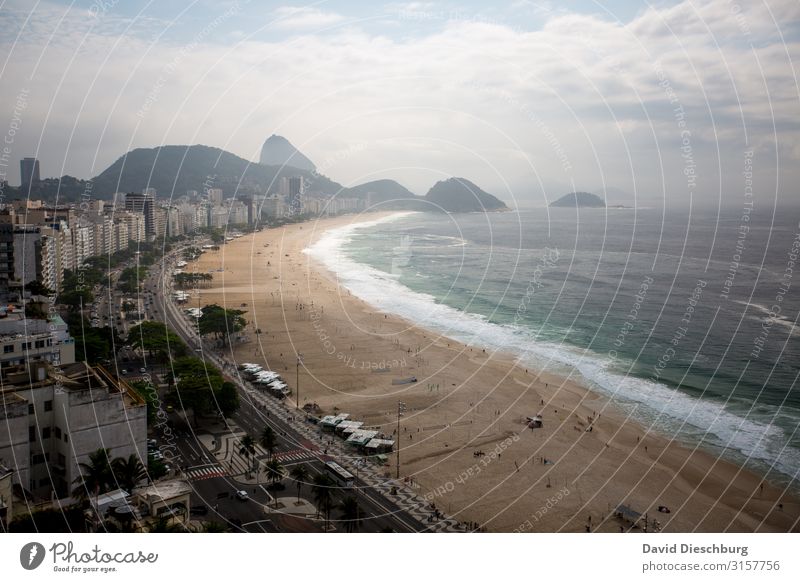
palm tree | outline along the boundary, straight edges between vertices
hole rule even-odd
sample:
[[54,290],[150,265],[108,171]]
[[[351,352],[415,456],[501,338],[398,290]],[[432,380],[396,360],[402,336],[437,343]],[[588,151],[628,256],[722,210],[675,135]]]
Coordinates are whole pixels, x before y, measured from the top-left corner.
[[79,463],[81,474],[73,481],[80,484],[72,491],[73,497],[80,498],[86,498],[91,494],[97,498],[99,494],[108,491],[114,479],[110,456],[111,449],[101,448],[89,454],[89,463]]
[[278,459],[271,459],[265,464],[264,471],[268,476],[270,483],[274,484],[280,482],[284,478],[285,474],[285,469]]
[[314,476],[312,488],[312,492],[314,500],[317,506],[318,516],[321,511],[325,516],[326,531],[330,514],[332,498],[332,488],[336,485],[331,477],[323,472]]
[[290,473],[290,477],[295,481],[297,489],[298,501],[299,503],[301,489],[304,484],[308,479],[309,475],[308,471],[303,464],[297,464],[291,469]]
[[246,435],[241,439],[240,444],[239,454],[243,456],[247,459],[252,471],[253,464],[249,462],[251,455],[253,456],[253,460],[255,461],[255,455],[256,451],[255,444],[256,444],[254,440],[250,435]]
[[352,533],[357,530],[361,523],[361,509],[356,499],[352,496],[349,496],[344,498],[338,507],[342,512],[342,520],[344,521],[346,533]]
[[139,459],[135,454],[131,454],[127,459],[121,457],[113,459],[111,466],[115,478],[120,487],[130,494],[138,483],[147,478],[147,473],[145,468]]
[[260,438],[259,444],[267,451],[269,460],[272,459],[275,449],[277,445],[277,440],[276,435],[273,429],[267,424],[264,428]]

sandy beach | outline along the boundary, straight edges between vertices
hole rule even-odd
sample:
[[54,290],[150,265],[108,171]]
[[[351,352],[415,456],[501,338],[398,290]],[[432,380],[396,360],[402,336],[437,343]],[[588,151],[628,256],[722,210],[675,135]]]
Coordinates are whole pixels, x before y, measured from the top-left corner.
[[[382,216],[371,214],[327,219],[258,232],[227,243],[218,251],[208,251],[186,270],[214,271],[213,286],[200,290],[202,303],[247,310],[249,341],[228,349],[235,362],[256,362],[279,372],[297,395],[297,353],[303,356],[299,372],[300,404],[317,403],[318,415],[340,411],[392,435],[397,425],[397,402],[402,399],[407,409],[400,421],[401,473],[421,496],[427,496],[444,512],[462,521],[478,522],[488,531],[595,531],[618,532],[624,523],[612,515],[620,503],[659,521],[662,531],[796,531],[800,508],[797,499],[762,481],[761,477],[707,453],[669,442],[629,420],[608,400],[582,387],[576,378],[551,376],[516,365],[512,356],[462,344],[370,306],[339,287],[334,276],[301,252],[326,230]],[[527,429],[525,418],[541,413],[543,428]],[[395,475],[395,458],[392,454],[385,473]],[[417,383],[393,384],[395,380],[415,376]],[[670,513],[658,512],[659,505],[669,507]]]

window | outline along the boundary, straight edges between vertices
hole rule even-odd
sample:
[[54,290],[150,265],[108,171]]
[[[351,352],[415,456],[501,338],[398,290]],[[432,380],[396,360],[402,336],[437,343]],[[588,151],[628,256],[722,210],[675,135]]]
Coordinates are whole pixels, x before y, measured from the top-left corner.
[[58,465],[62,466],[62,467],[66,465],[66,460],[65,456],[61,453],[58,453]]
[[52,400],[48,400],[44,402],[44,410],[47,412],[52,411],[53,407],[53,402]]
[[49,487],[50,485],[50,480],[47,478],[42,478],[44,479],[40,479],[39,484],[40,487]]
[[29,404],[28,407],[28,413],[30,414],[34,414],[35,412],[34,406],[33,404]]
[[63,438],[65,443],[68,443],[69,441],[69,437],[67,433],[64,433]]
[[12,344],[6,344],[8,345],[4,345],[4,353],[13,353],[14,351],[14,345]]
[[31,442],[35,442],[36,440],[36,427],[34,426],[29,426],[29,441]]
[[60,439],[61,437],[62,436],[60,427],[55,427],[54,432],[55,438]]
[[32,346],[32,342],[24,342],[22,345],[22,349],[25,350],[30,350]]
[[32,457],[32,464],[35,465],[44,463],[45,459],[44,455],[42,454],[34,454]]
[[44,340],[36,340],[35,345],[36,348],[41,348],[45,346]]
[[50,427],[46,427],[42,429],[42,439],[49,439],[50,437],[51,430]]

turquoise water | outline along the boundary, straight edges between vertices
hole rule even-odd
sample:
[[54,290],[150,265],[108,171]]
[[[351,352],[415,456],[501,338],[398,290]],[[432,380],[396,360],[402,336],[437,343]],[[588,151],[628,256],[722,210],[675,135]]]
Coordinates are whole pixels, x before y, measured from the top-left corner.
[[508,213],[454,215],[414,213],[370,225],[333,232],[310,251],[338,273],[341,283],[366,301],[463,342],[515,354],[521,362],[559,372],[579,372],[587,386],[605,394],[647,426],[675,439],[702,446],[794,487],[800,467],[800,390],[796,387],[800,363],[800,329],[795,325],[800,305],[800,280],[793,286],[789,267],[800,216],[797,211],[751,215],[743,222],[741,213],[665,213],[659,210],[543,209]]

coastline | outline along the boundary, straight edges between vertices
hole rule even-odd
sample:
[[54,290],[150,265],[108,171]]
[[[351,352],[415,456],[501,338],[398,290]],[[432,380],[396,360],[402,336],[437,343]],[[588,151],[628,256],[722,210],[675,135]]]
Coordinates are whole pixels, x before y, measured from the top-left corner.
[[[413,478],[415,489],[457,520],[478,522],[491,531],[584,531],[590,517],[592,531],[619,531],[620,522],[608,516],[621,503],[659,520],[664,531],[788,531],[795,528],[800,510],[799,502],[746,469],[702,451],[689,449],[647,432],[602,396],[573,379],[521,368],[510,354],[490,353],[465,345],[373,307],[340,287],[334,274],[302,252],[328,230],[393,214],[377,214],[340,217],[267,230],[229,242],[218,251],[205,253],[196,263],[201,272],[215,270],[213,287],[200,290],[203,302],[247,310],[251,342],[235,346],[231,355],[238,362],[255,361],[280,372],[296,395],[296,353],[303,353],[303,366],[299,374],[301,403],[316,402],[327,413],[337,409],[391,434],[397,422],[396,403],[401,398],[409,409],[401,421],[400,438],[403,475]],[[544,428],[531,430],[524,425],[526,415],[543,414]],[[395,386],[392,380],[412,376],[419,382]],[[670,507],[670,514],[658,513],[658,505]],[[386,471],[395,474],[393,454]]]

